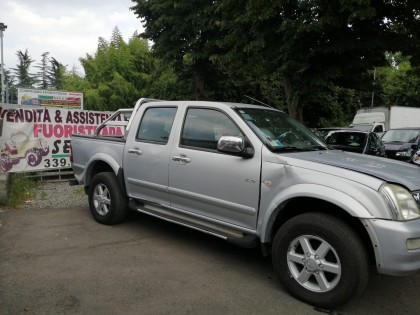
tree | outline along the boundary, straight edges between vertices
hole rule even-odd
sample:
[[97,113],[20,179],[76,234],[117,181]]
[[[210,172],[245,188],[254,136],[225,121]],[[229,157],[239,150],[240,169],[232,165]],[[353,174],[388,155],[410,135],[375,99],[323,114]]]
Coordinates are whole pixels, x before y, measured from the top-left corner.
[[[418,2],[409,0],[366,1],[283,0],[272,2],[250,0],[245,2],[230,0],[217,2],[217,11],[223,18],[219,21],[220,29],[228,34],[219,44],[227,50],[225,54],[214,57],[217,62],[239,76],[249,73],[255,78],[262,74],[276,73],[281,79],[289,113],[303,121],[303,114],[305,106],[313,101],[313,91],[323,90],[332,83],[345,87],[355,87],[360,81],[361,74],[366,70],[384,64],[383,52],[387,50],[403,49],[418,54],[415,50],[419,43],[418,33],[419,19]],[[400,43],[399,47],[394,46],[396,42]]]
[[45,52],[41,55],[42,57],[41,62],[34,67],[39,69],[40,70],[36,73],[37,79],[37,87],[38,87],[42,89],[46,89],[50,86],[48,78],[48,73],[50,72],[49,57],[49,52]]
[[420,78],[417,72],[411,65],[411,57],[404,56],[401,52],[393,53],[386,52],[386,59],[389,64],[385,67],[380,67],[376,69],[375,91],[375,102],[374,106],[378,104],[388,106],[393,105],[418,107],[420,104],[420,92],[418,87],[420,86]]
[[103,38],[99,38],[98,43],[98,49],[94,55],[87,54],[85,58],[80,58],[80,60],[85,72],[85,98],[86,108],[100,110],[115,110],[119,108],[132,106],[138,98],[144,95],[149,85],[150,77],[153,67],[153,61],[150,54],[146,40],[139,38],[137,33],[134,34],[127,44],[123,39],[117,27],[115,27],[109,42]]
[[218,91],[220,79],[223,75],[212,65],[211,56],[219,49],[215,42],[221,32],[214,27],[214,8],[213,1],[201,0],[180,1],[164,0],[133,0],[137,4],[130,9],[144,22],[145,31],[141,36],[153,41],[153,53],[174,69],[180,79],[187,81],[191,84],[191,93],[196,99],[213,98],[209,92]]
[[66,67],[55,59],[54,57],[51,57],[49,61],[50,61],[50,65],[48,69],[47,74],[48,85],[53,88],[59,90],[63,89],[63,80],[66,69]]
[[5,102],[8,103],[13,103],[17,98],[17,90],[15,86],[14,85],[14,78],[9,69],[5,69],[4,73],[5,79],[6,93],[5,98]]
[[20,87],[30,88],[34,86],[37,81],[34,75],[29,72],[30,67],[34,61],[29,55],[27,48],[24,53],[19,50],[16,54],[18,57],[18,63],[16,68],[11,68],[15,79],[17,82],[15,86]]

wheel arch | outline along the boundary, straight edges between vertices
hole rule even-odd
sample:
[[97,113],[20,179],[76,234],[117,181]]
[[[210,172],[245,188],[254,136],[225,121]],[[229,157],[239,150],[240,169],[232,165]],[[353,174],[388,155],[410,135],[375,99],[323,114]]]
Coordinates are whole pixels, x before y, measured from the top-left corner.
[[123,170],[121,166],[115,161],[110,161],[101,159],[97,159],[90,163],[86,171],[85,184],[84,188],[86,193],[89,189],[90,184],[95,175],[104,172],[109,172],[113,173],[117,177],[118,181],[123,193],[126,194],[126,190],[125,186]]
[[338,205],[326,200],[312,197],[294,197],[282,203],[273,211],[269,220],[268,221],[264,236],[262,237],[263,247],[263,251],[267,256],[271,251],[271,244],[275,234],[282,225],[290,219],[296,216],[304,213],[315,212],[328,214],[339,219],[352,228],[358,235],[361,239],[364,245],[371,263],[375,264],[375,253],[370,236],[363,223],[358,218],[353,216],[347,211]]

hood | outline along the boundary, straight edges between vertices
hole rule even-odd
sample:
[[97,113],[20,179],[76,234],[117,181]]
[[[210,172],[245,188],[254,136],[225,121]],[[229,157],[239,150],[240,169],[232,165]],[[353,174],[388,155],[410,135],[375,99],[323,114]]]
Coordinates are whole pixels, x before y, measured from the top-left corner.
[[411,147],[415,144],[413,143],[394,142],[386,142],[385,144],[384,142],[385,150],[390,151],[405,151],[412,148]]
[[379,157],[336,150],[328,150],[324,151],[312,151],[288,154],[289,156],[297,159],[310,161],[338,167],[370,175],[390,183],[397,183],[402,185],[413,191],[420,189],[420,169],[418,166],[407,163]]

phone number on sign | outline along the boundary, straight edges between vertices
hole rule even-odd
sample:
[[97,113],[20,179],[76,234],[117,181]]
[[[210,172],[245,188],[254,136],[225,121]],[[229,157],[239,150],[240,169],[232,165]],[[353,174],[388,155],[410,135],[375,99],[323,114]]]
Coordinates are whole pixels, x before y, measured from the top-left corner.
[[44,159],[44,166],[45,168],[58,167],[63,167],[67,166],[67,162],[66,158],[62,158],[58,159],[56,158],[52,158],[54,159]]

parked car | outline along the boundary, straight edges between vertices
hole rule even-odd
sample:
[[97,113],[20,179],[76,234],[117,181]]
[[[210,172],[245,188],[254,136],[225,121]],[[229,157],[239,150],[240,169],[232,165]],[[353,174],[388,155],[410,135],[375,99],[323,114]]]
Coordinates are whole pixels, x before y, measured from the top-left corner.
[[317,128],[312,131],[320,138],[325,140],[325,139],[331,131],[334,131],[342,129],[342,127],[327,127],[323,128]]
[[420,150],[418,150],[413,156],[412,160],[411,161],[411,162],[420,166]]
[[387,157],[390,158],[402,161],[409,162],[413,160],[413,156],[420,147],[420,128],[405,128],[391,129],[385,132],[382,137],[382,140],[384,144]]
[[382,157],[386,157],[385,147],[380,137],[374,132],[358,130],[350,128],[351,129],[342,129],[329,132],[328,136],[325,140],[328,145],[335,149],[370,155],[374,155]]

